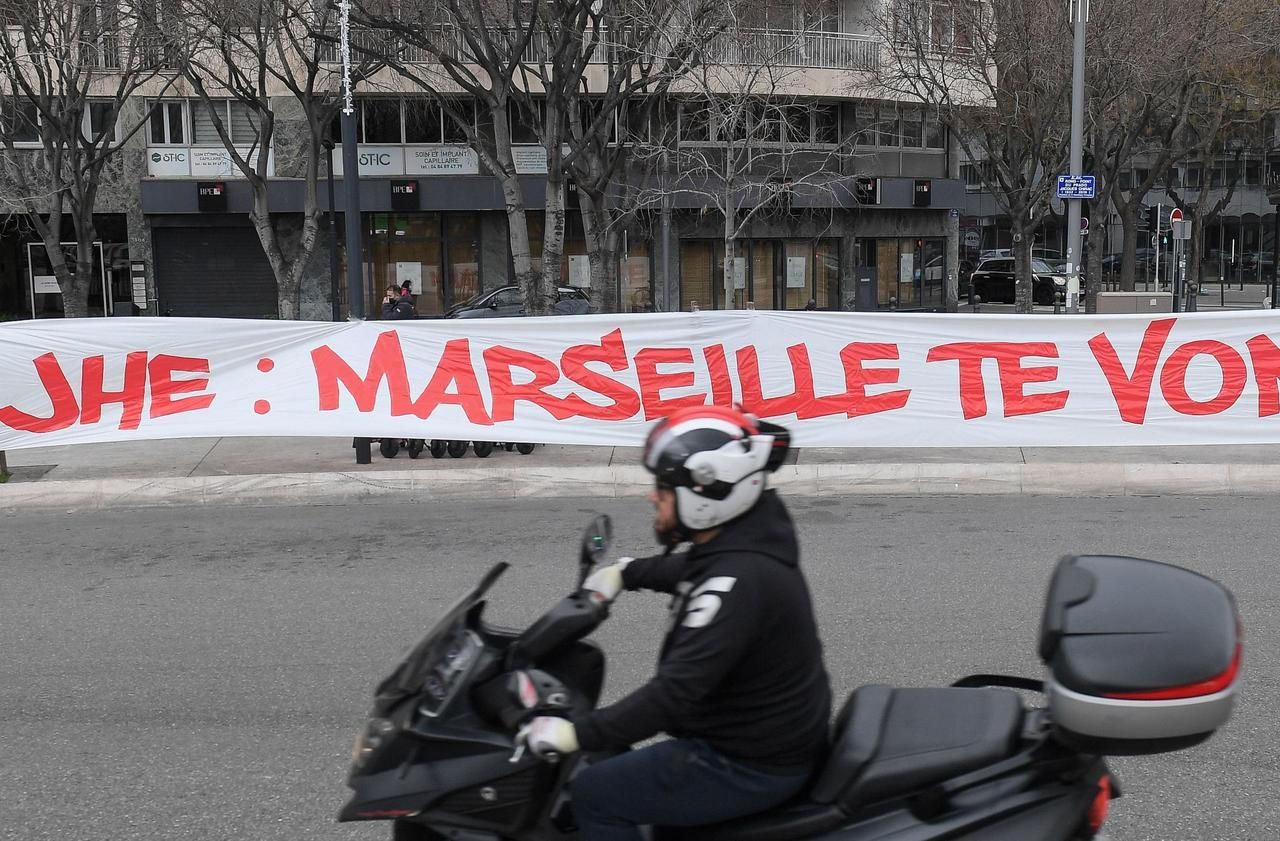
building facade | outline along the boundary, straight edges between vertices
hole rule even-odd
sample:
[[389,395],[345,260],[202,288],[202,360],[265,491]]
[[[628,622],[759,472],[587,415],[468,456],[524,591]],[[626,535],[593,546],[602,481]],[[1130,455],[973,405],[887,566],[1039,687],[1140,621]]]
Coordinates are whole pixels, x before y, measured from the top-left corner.
[[[935,115],[920,105],[877,96],[874,81],[880,46],[864,24],[864,2],[828,3],[817,27],[798,19],[794,6],[762,2],[762,27],[746,31],[746,38],[795,45],[773,53],[791,75],[785,95],[768,105],[780,125],[775,136],[763,121],[753,143],[760,152],[760,173],[748,166],[743,175],[755,179],[784,156],[792,174],[827,169],[842,186],[796,190],[781,207],[750,213],[725,261],[724,215],[690,183],[649,202],[622,233],[617,286],[599,296],[609,310],[637,312],[724,308],[858,310],[901,308],[945,309],[947,281],[956,276],[960,243],[959,215],[968,199],[954,145]],[[92,300],[95,311],[110,315],[277,317],[275,279],[248,215],[254,199],[203,104],[180,78],[129,104],[143,118],[142,129],[129,138],[98,202],[102,287]],[[500,185],[429,95],[400,86],[393,92],[377,86],[357,96],[361,246],[366,312],[373,313],[387,284],[411,283],[421,316],[439,315],[466,299],[513,282],[505,203]],[[321,167],[318,202],[326,214],[322,238],[307,268],[302,295],[303,318],[330,319],[334,294],[346,310],[342,150],[335,147]],[[0,312],[19,317],[58,315],[58,297],[39,243],[15,215],[0,235]],[[268,154],[269,206],[277,230],[290,237],[299,229],[304,205],[303,163],[296,143],[306,121],[296,100],[284,93],[273,100],[276,142]],[[681,181],[681,154],[704,157],[735,141],[699,115],[696,95],[676,93],[649,130],[673,139],[678,153],[662,177]],[[540,208],[546,184],[546,153],[518,119],[513,125],[514,156],[528,207]],[[590,284],[586,245],[571,186],[561,283]],[[255,128],[249,107],[229,98],[217,108],[227,135],[247,153],[255,147]],[[542,219],[531,209],[528,226],[536,260],[540,257]],[[618,136],[627,143],[627,116],[618,114]]]

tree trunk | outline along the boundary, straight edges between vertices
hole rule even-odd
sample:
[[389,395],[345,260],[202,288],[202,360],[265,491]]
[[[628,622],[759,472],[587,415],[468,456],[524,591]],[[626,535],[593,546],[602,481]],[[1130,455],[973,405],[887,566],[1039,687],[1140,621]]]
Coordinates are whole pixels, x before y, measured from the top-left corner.
[[530,303],[529,315],[541,315],[549,313],[556,300],[556,289],[561,280],[561,265],[563,256],[566,224],[564,185],[562,180],[551,176],[549,166],[549,175],[546,184],[542,269],[537,298]]
[[1135,290],[1136,270],[1136,252],[1138,235],[1137,224],[1137,202],[1129,202],[1120,212],[1123,234],[1121,280],[1121,291],[1131,292]]
[[270,214],[266,210],[266,196],[255,189],[255,207],[249,216],[277,283],[278,318],[285,320],[296,319],[299,311],[299,294],[300,281],[295,282],[294,273],[290,264],[283,253]]
[[1032,251],[1034,243],[1034,225],[1027,220],[1027,214],[1023,212],[1013,214],[1014,224],[1014,243],[1013,252],[1015,268],[1015,313],[1033,313],[1034,298],[1033,293],[1032,260]]
[[68,265],[66,252],[60,238],[61,220],[57,219],[56,224],[52,219],[41,232],[41,237],[52,269],[57,279],[62,295],[64,316],[68,318],[83,318],[89,315],[88,305],[89,287],[87,280],[92,271],[91,260],[89,271],[82,273],[76,260],[77,266]]
[[610,247],[617,239],[611,235],[609,213],[601,201],[579,188],[579,202],[591,276],[591,295],[593,307],[598,312],[610,311],[607,300],[617,272],[609,272],[610,265],[617,266],[616,246]]
[[[1091,225],[1090,238],[1094,239],[1086,249],[1086,265],[1085,269],[1086,281],[1085,312],[1091,314],[1097,312],[1098,304],[1098,295],[1102,288],[1103,279],[1102,275],[1103,255],[1104,248],[1102,238],[1105,225],[1101,224],[1095,227]],[[1101,206],[1106,207],[1105,202]]]

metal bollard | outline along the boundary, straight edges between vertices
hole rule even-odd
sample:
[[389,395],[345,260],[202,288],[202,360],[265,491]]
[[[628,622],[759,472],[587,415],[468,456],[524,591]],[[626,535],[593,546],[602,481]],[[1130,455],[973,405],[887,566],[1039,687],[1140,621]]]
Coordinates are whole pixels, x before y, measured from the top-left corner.
[[0,482],[7,481],[11,474],[9,473],[5,451],[0,450]]
[[890,296],[889,302],[891,310],[897,310],[898,300],[896,296]]
[[982,300],[980,296],[973,293],[970,298],[972,309],[974,313],[980,313]]

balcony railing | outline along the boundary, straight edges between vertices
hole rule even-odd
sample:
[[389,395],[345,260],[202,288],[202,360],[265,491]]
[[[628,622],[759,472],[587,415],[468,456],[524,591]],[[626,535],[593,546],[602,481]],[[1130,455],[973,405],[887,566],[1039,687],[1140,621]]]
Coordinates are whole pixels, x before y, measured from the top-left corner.
[[717,62],[770,66],[869,71],[879,68],[879,41],[871,37],[846,33],[755,29],[723,35],[714,41],[709,52],[710,57]]
[[[764,65],[788,67],[870,71],[879,68],[880,42],[872,37],[848,33],[750,29],[719,36],[709,46],[705,54],[707,59],[718,63]],[[440,54],[466,63],[471,55],[470,46],[456,26],[439,25],[418,30],[411,43],[382,30],[356,29],[351,32],[352,58],[354,62],[388,56],[409,63],[430,63]],[[606,32],[604,43],[591,56],[591,63],[604,64],[618,51],[631,49],[635,39],[626,35],[611,40]],[[550,54],[550,45],[545,33],[535,33],[523,51],[523,61],[533,64]],[[325,41],[318,52],[321,62],[334,63],[340,61],[339,49],[335,41]],[[494,28],[487,36],[493,41],[514,43],[519,39],[516,31]]]

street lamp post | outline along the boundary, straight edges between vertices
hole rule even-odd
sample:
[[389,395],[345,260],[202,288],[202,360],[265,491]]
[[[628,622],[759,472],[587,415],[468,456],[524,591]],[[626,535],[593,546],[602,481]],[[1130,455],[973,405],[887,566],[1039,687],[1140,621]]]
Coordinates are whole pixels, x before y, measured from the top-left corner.
[[[347,270],[349,319],[355,321],[364,320],[363,257],[360,220],[359,172],[354,101],[351,76],[350,19],[350,0],[340,0],[340,48],[343,77],[343,103],[341,121],[341,137],[343,152]],[[369,464],[371,460],[371,439],[367,437],[356,437],[353,442],[357,464]]]
[[337,247],[335,218],[336,214],[333,156],[335,145],[332,140],[327,139],[321,142],[327,158],[327,178],[328,200],[327,225],[330,266],[330,286],[332,309],[332,320],[336,322],[341,321],[341,311],[339,277],[339,260]]
[[[1070,176],[1082,176],[1082,145],[1084,94],[1085,26],[1088,16],[1088,0],[1069,0],[1074,27],[1074,47],[1071,110],[1070,145]],[[1079,311],[1080,287],[1080,266],[1082,259],[1081,212],[1083,199],[1068,199],[1068,232],[1067,257],[1068,287],[1068,311],[1074,313]]]

